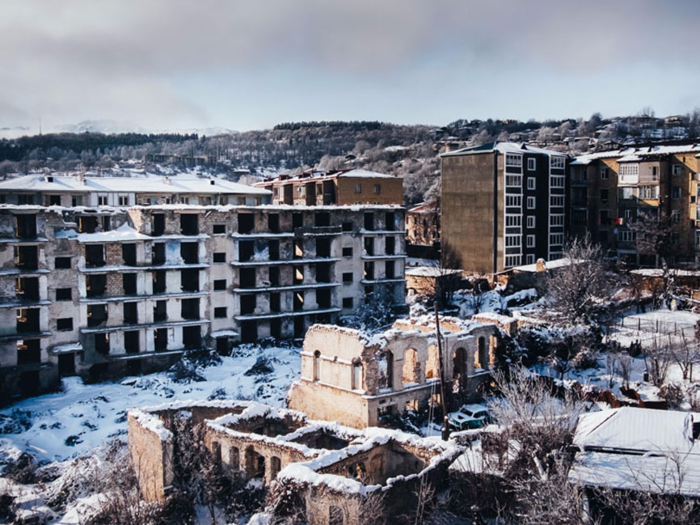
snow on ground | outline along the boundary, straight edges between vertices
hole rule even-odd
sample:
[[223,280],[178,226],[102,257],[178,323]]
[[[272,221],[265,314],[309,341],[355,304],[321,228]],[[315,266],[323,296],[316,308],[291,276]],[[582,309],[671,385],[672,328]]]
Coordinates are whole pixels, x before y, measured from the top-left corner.
[[[177,382],[166,372],[127,378],[121,381],[85,385],[77,378],[66,379],[61,392],[23,400],[0,410],[0,427],[13,432],[5,434],[0,442],[0,455],[12,455],[14,447],[32,454],[40,461],[59,461],[87,454],[96,447],[114,438],[127,438],[126,411],[131,408],[161,404],[169,400],[250,399],[276,406],[283,406],[288,388],[299,377],[300,363],[299,349],[293,348],[278,348],[240,347],[234,357],[222,357],[222,364],[196,369],[204,380],[197,382]],[[23,426],[15,425],[15,421],[23,421]]]

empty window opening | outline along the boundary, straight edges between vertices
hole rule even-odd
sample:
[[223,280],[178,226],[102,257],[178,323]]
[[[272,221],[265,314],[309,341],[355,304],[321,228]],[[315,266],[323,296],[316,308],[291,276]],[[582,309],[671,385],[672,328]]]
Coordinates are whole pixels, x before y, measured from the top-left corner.
[[254,314],[256,306],[256,295],[252,294],[240,295],[240,305],[241,315]]
[[280,260],[280,244],[278,240],[270,240],[268,243],[269,260],[273,261]]
[[103,216],[101,217],[102,231],[106,232],[111,230],[111,217],[109,216]]
[[385,264],[385,278],[388,279],[393,279],[396,277],[395,268],[395,261],[386,261]]
[[213,285],[214,290],[217,291],[225,291],[227,286],[227,282],[226,279],[221,279],[219,280],[214,280]]
[[224,252],[215,252],[213,255],[213,262],[216,263],[225,263],[226,261],[226,253]]
[[154,213],[152,216],[151,232],[153,236],[162,236],[165,231],[165,215],[162,213]]
[[186,349],[197,349],[201,348],[201,330],[200,326],[187,326],[182,328],[182,335],[183,343]]
[[364,250],[366,255],[370,255],[371,256],[375,254],[374,246],[375,244],[375,239],[372,237],[366,237],[364,240]]
[[154,243],[152,247],[152,265],[161,265],[165,264],[166,260],[166,248],[165,243]]
[[292,269],[294,273],[293,284],[302,284],[304,281],[304,267],[302,266],[296,266]]
[[180,215],[180,219],[181,233],[188,236],[197,235],[199,234],[199,227],[198,214],[187,213]]
[[294,249],[293,256],[296,259],[300,259],[304,257],[304,244],[303,240],[299,239],[295,240],[294,241],[294,246],[293,244]]
[[316,281],[319,283],[331,283],[331,263],[318,263],[314,266],[316,266]]
[[268,214],[268,228],[270,232],[275,233],[279,233],[280,229],[279,224],[279,214],[275,213],[272,213]]
[[270,463],[271,469],[270,467],[271,473],[270,471],[271,478],[276,478],[277,474],[279,474],[279,473],[281,469],[281,462],[279,457],[273,456]]
[[38,246],[17,246],[14,248],[15,264],[17,268],[25,270],[34,270],[38,269]]
[[467,352],[464,348],[460,347],[455,352],[453,359],[453,379],[458,383],[461,389],[465,385],[467,377]]
[[314,223],[316,227],[326,227],[330,226],[330,212],[316,212],[315,215],[315,219]]
[[352,297],[344,297],[342,301],[342,307],[345,309],[352,309],[354,305],[354,302]]
[[36,339],[29,340],[22,340],[17,343],[17,365],[34,364],[39,364],[41,361],[41,347],[40,340]]
[[122,275],[124,294],[127,295],[137,295],[137,273],[124,273]]
[[386,212],[385,219],[385,229],[388,231],[395,231],[396,229],[396,214],[393,212]]
[[194,242],[183,242],[180,246],[180,252],[182,260],[186,264],[199,264],[199,247],[198,243]]
[[54,260],[54,265],[55,269],[70,269],[71,267],[71,258],[69,257],[56,257]]
[[426,379],[437,379],[439,376],[439,362],[438,349],[436,345],[430,345],[428,349],[428,359],[426,362],[426,369],[425,373]]
[[85,246],[85,254],[86,266],[91,267],[100,267],[105,265],[104,249],[104,245],[100,244],[89,244]]
[[301,311],[303,310],[304,300],[304,292],[295,292],[294,295],[293,307],[294,311]]
[[342,274],[343,282],[346,283],[352,283],[353,281],[353,273],[351,272],[347,272]]
[[153,318],[154,322],[162,322],[167,321],[167,301],[163,300],[158,300],[160,301],[156,301],[153,307]]
[[272,338],[278,339],[282,339],[281,320],[279,319],[270,319],[270,334]]
[[[240,288],[251,289],[256,287],[256,268],[240,268],[239,273],[239,284]],[[270,268],[270,271],[272,275],[273,268]],[[276,270],[279,272],[279,268],[274,268]]]
[[58,369],[59,377],[67,377],[72,376],[76,374],[75,369],[75,354],[71,352],[58,355]]
[[280,293],[271,293],[269,296],[270,311],[278,314],[281,310],[281,297]]
[[261,478],[265,478],[265,457],[259,454],[250,446],[246,451],[245,455],[246,465],[246,479]]
[[352,257],[353,255],[353,248],[351,247],[344,247],[342,250],[342,256],[345,257]]
[[183,299],[181,302],[181,317],[186,320],[196,320],[200,319],[200,302],[199,298],[192,298],[190,299]]
[[390,236],[385,239],[385,254],[389,255],[393,255],[395,254],[396,244],[396,238]]
[[158,270],[153,272],[152,288],[153,294],[161,294],[166,292],[166,272],[163,270]]
[[86,277],[86,293],[87,297],[99,297],[105,294],[106,291],[107,277],[105,274],[96,274],[92,275],[88,274]]
[[137,329],[136,331],[124,331],[124,346],[126,354],[136,354],[140,352],[140,333]]
[[156,352],[166,351],[168,347],[168,328],[159,328],[154,331],[154,348]]
[[226,318],[227,316],[227,308],[225,307],[218,307],[214,308],[214,317],[217,318]]
[[301,315],[294,318],[294,338],[299,339],[304,338],[306,331],[306,317]]
[[298,228],[303,227],[304,222],[302,213],[293,213],[292,220],[293,224],[293,228]]
[[72,288],[60,288],[56,289],[56,301],[71,301],[72,299]]
[[402,382],[404,386],[419,384],[421,375],[421,365],[418,359],[417,350],[410,348],[405,351],[404,358],[404,364],[402,370]]
[[241,343],[253,343],[257,341],[258,337],[258,332],[257,321],[252,320],[250,321],[245,321],[241,323]]
[[36,215],[16,215],[16,223],[15,234],[17,238],[26,239],[35,239],[37,236]]
[[59,318],[56,322],[56,330],[59,331],[72,331],[73,329],[73,318]]
[[94,334],[94,350],[102,355],[108,355],[110,351],[110,339],[109,334],[105,333],[103,334]]
[[364,265],[364,279],[367,280],[374,280],[375,276],[374,271],[374,262],[365,262]]
[[254,215],[250,213],[240,213],[238,216],[238,233],[242,234],[246,234],[251,233],[254,229]]
[[184,269],[180,271],[181,277],[181,290],[184,292],[196,292],[200,291],[199,278],[200,271],[196,269]]
[[212,233],[216,235],[219,234],[225,234],[226,232],[226,225],[224,224],[214,224],[212,227]]
[[[39,282],[39,278],[25,278],[21,277],[16,279],[16,295],[19,300],[24,301],[30,301],[34,302],[40,300]],[[70,292],[70,287],[67,291]],[[57,294],[58,296],[58,289]]]
[[130,266],[137,266],[137,255],[136,244],[129,243],[127,244],[122,244],[122,258],[125,265]]
[[332,307],[331,298],[332,296],[330,287],[316,290],[316,301],[319,309],[328,309]]
[[362,363],[358,361],[355,361],[352,366],[352,390],[362,390],[363,386],[363,370]]
[[78,219],[78,223],[79,233],[95,233],[97,229],[97,216],[79,216]]
[[138,312],[137,303],[132,302],[130,303],[123,303],[123,320],[124,324],[138,324]]
[[373,231],[375,229],[374,220],[374,213],[372,212],[366,212],[364,215],[364,229],[369,231]]
[[268,270],[268,274],[269,278],[270,286],[280,286],[280,268],[276,266],[271,266]]
[[474,364],[475,368],[480,369],[488,369],[488,352],[485,337],[478,337],[477,350],[475,353],[475,359]]
[[343,222],[342,225],[342,231],[345,232],[351,232],[354,230],[352,222]]
[[88,327],[96,327],[101,325],[106,322],[108,317],[107,308],[107,304],[93,304],[87,306],[87,319]]
[[238,243],[239,253],[239,262],[246,262],[251,261],[255,253],[255,246],[253,241],[241,241]]

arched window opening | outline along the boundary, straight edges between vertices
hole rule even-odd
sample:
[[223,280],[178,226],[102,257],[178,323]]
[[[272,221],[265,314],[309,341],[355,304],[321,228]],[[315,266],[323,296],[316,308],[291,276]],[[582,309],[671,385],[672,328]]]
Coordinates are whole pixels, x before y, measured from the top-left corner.
[[362,390],[363,386],[363,367],[361,361],[354,361],[352,368],[352,390]]
[[315,381],[319,381],[320,377],[320,361],[321,355],[320,351],[316,350],[314,354],[313,371],[313,380]]
[[410,348],[405,351],[404,358],[404,363],[402,371],[402,382],[404,386],[414,384],[420,384],[420,363],[418,360],[418,351],[412,348]]

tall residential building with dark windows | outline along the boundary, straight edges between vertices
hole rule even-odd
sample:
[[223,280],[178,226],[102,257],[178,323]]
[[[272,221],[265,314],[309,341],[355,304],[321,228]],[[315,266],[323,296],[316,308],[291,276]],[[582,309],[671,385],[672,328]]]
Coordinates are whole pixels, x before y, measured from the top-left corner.
[[560,258],[568,229],[568,203],[569,197],[568,164],[566,154],[504,141],[447,152],[441,155],[442,165],[442,246],[448,246],[459,254],[464,270],[484,274],[494,274],[519,265],[536,263],[537,259],[554,260]]

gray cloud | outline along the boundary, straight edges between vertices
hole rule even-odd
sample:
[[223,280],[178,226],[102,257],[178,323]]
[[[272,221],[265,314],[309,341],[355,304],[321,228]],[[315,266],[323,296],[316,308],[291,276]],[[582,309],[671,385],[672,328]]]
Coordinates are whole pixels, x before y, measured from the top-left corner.
[[[3,0],[0,9],[0,68],[3,72],[0,100],[13,101],[0,109],[0,126],[42,113],[63,120],[97,117],[122,118],[141,122],[153,120],[169,125],[209,119],[204,102],[193,102],[176,84],[173,78],[197,77],[238,68],[273,67],[294,64],[323,71],[343,71],[362,76],[387,77],[418,64],[451,57],[456,67],[477,63],[496,69],[530,64],[573,76],[635,63],[687,62],[689,68],[697,68],[695,51],[700,43],[700,3],[693,0],[633,0],[572,2],[560,0],[382,0],[268,0],[257,2],[230,0],[120,0],[116,2],[96,2],[92,0]],[[611,83],[625,81],[611,77]]]

